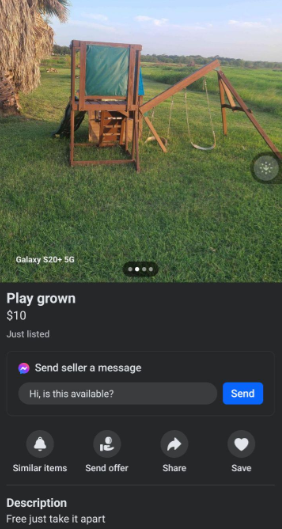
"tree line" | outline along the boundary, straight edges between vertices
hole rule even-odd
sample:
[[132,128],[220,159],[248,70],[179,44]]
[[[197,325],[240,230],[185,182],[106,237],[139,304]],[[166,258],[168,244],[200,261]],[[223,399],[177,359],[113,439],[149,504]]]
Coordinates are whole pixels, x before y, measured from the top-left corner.
[[[141,55],[141,60],[144,62],[153,63],[176,64],[185,66],[194,67],[197,65],[205,65],[217,59],[220,60],[222,66],[230,66],[255,69],[261,68],[278,69],[282,69],[282,62],[256,61],[250,61],[239,59],[230,58],[218,56],[210,57],[206,58],[199,55],[191,56],[193,55],[187,56],[169,55],[163,54],[159,55],[153,54]],[[53,53],[56,55],[71,55],[70,46],[62,46],[55,44],[53,48]]]
[[199,55],[193,56],[189,56],[167,55],[164,54],[160,55],[151,55],[147,54],[140,57],[143,62],[156,63],[161,63],[168,64],[170,63],[193,67],[197,65],[205,65],[217,59],[220,60],[222,66],[230,66],[255,69],[260,68],[278,69],[282,69],[282,62],[254,61],[250,61],[239,59],[230,58],[217,56],[205,58]]
[[53,53],[56,55],[71,55],[71,51],[69,46],[62,46],[55,44],[53,47]]

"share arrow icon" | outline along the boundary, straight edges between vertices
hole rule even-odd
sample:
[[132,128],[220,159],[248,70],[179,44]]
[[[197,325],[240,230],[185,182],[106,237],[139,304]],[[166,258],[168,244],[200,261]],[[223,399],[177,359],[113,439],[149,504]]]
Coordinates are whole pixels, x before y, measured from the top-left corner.
[[171,449],[174,449],[176,451],[182,444],[175,436],[174,439],[174,440],[169,443],[167,447],[167,448],[168,453]]

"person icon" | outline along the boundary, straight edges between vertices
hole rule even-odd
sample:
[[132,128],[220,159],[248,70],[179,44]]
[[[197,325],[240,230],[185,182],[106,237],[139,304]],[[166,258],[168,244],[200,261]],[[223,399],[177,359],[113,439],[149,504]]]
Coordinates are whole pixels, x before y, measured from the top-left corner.
[[109,452],[115,449],[115,447],[113,446],[111,446],[113,442],[113,439],[110,437],[106,437],[105,440],[105,444],[100,444],[100,452],[106,451],[104,452]]

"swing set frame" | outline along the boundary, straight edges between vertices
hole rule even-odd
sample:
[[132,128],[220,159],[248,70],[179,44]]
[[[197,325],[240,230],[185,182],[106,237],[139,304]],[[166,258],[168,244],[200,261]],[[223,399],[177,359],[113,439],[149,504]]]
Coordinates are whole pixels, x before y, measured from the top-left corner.
[[[272,141],[253,115],[252,111],[249,109],[231,83],[220,69],[220,62],[215,60],[174,85],[149,101],[145,103],[139,108],[139,112],[155,137],[163,152],[167,152],[166,147],[157,133],[149,118],[144,115],[146,113],[167,99],[174,96],[177,93],[191,85],[198,80],[204,77],[213,70],[217,71],[219,87],[222,118],[224,135],[227,136],[228,130],[226,110],[229,109],[234,112],[241,111],[245,113],[250,121],[279,160],[282,161],[282,154]],[[228,103],[226,103],[226,98],[227,97]],[[235,99],[238,103],[236,106]]]
[[[218,78],[224,135],[226,136],[228,132],[226,110],[243,111],[278,159],[282,162],[282,155],[266,133],[225,75],[220,69],[220,62],[216,60],[201,68],[147,102],[143,103],[143,97],[139,95],[139,75],[141,64],[141,55],[142,45],[105,43],[84,41],[72,41],[71,83],[70,156],[70,162],[72,166],[79,165],[90,165],[113,164],[134,163],[138,172],[140,172],[139,147],[139,140],[144,120],[163,152],[167,152],[165,139],[159,136],[147,113],[163,102],[186,88],[213,71],[217,70]],[[127,159],[117,160],[96,160],[82,161],[75,160],[74,154],[76,146],[92,146],[94,143],[75,143],[75,115],[76,111],[85,112],[104,111],[119,113],[123,121],[123,129],[125,136],[124,149],[131,156]],[[102,94],[90,96],[85,94],[86,90],[86,54],[88,45],[95,46],[105,46],[119,48],[129,48],[128,90],[125,97],[114,96],[110,97]],[[77,96],[75,87],[76,73],[76,52],[80,52],[79,98]],[[132,146],[129,152],[129,119],[133,124]],[[226,96],[228,101],[226,104]]]

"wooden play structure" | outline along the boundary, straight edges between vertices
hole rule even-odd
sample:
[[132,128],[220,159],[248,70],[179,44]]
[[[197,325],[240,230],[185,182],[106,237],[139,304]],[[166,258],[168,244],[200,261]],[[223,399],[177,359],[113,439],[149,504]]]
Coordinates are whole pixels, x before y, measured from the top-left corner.
[[[140,132],[139,111],[143,101],[143,97],[139,90],[142,46],[138,45],[88,42],[83,41],[72,41],[71,107],[70,154],[71,165],[90,165],[135,163],[138,172],[140,168],[139,155],[139,136]],[[101,147],[113,146],[118,144],[125,147],[125,152],[129,152],[129,143],[132,143],[130,158],[119,160],[106,160],[76,161],[74,157],[75,147],[97,145]],[[89,143],[83,144],[75,143],[75,112],[88,112],[89,118]],[[76,57],[78,52],[80,56],[79,83],[78,98],[76,92]]]
[[[71,99],[69,107],[69,115],[65,114],[66,128],[61,127],[60,131],[69,132],[70,138],[70,162],[72,166],[83,165],[117,164],[134,163],[138,172],[140,171],[139,148],[139,142],[142,132],[143,119],[150,131],[164,153],[167,152],[166,140],[159,136],[152,122],[147,114],[167,99],[172,98],[171,111],[173,106],[173,96],[203,77],[213,134],[213,144],[209,147],[201,147],[192,142],[187,103],[187,94],[185,90],[186,116],[189,135],[193,147],[202,150],[213,150],[216,145],[216,139],[213,127],[205,76],[213,70],[217,71],[224,135],[227,135],[227,110],[244,112],[278,159],[282,161],[282,155],[255,118],[252,112],[246,105],[224,74],[220,69],[220,62],[215,60],[174,85],[147,102],[143,101],[143,85],[141,71],[141,45],[119,44],[82,41],[72,41]],[[94,146],[101,147],[119,145],[124,148],[129,158],[110,160],[98,160],[84,161],[75,159],[75,153],[76,147]],[[75,143],[75,133],[87,111],[89,118],[89,143]],[[77,71],[79,71],[79,86],[76,86]],[[77,56],[78,52],[80,66],[77,70]]]

